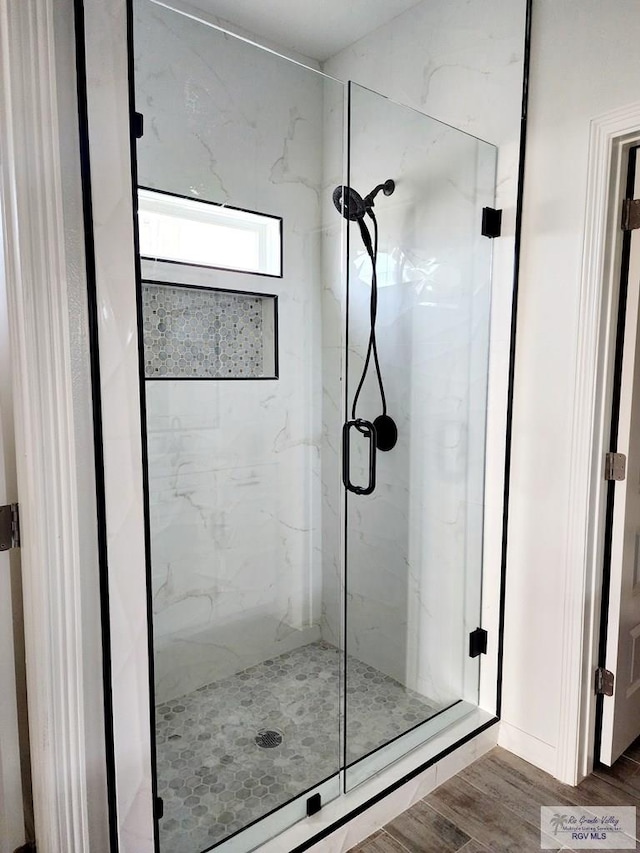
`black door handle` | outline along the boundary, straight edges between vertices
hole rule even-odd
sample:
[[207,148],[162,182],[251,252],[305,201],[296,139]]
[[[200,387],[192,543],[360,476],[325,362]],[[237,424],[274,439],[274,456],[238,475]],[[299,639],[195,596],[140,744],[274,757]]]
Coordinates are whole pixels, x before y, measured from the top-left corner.
[[[343,460],[342,473],[344,486],[350,491],[359,495],[369,495],[375,490],[376,482],[376,428],[372,422],[359,418],[345,422],[342,430]],[[369,440],[369,483],[365,486],[354,485],[350,480],[350,431],[353,426]]]

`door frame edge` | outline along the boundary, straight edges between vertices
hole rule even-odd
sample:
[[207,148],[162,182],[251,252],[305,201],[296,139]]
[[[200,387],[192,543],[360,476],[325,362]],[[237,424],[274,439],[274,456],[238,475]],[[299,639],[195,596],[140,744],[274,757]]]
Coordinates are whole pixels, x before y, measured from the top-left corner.
[[593,681],[598,652],[606,492],[602,475],[602,458],[608,447],[611,384],[611,337],[615,335],[615,316],[611,313],[617,294],[619,271],[614,263],[617,235],[622,235],[619,225],[620,179],[616,167],[625,148],[640,140],[640,101],[593,118],[590,123],[582,255],[578,315],[578,336],[572,417],[565,570],[564,574],[560,696],[556,777],[566,784],[576,785],[592,771],[594,762],[595,700]]
[[93,572],[98,570],[90,523],[92,515],[91,474],[78,475],[88,464],[93,471],[93,445],[87,435],[90,412],[84,360],[83,294],[86,289],[82,217],[78,213],[80,179],[77,123],[73,105],[75,74],[73,42],[73,4],[68,0],[44,0],[28,4],[18,0],[0,0],[0,138],[4,139],[0,190],[5,230],[6,276],[15,416],[29,726],[35,833],[39,849],[89,853],[90,846],[104,838],[106,809],[101,732],[95,726],[102,712],[96,705],[94,672],[102,685],[100,662],[94,659],[97,635],[87,636],[87,625],[94,621]]

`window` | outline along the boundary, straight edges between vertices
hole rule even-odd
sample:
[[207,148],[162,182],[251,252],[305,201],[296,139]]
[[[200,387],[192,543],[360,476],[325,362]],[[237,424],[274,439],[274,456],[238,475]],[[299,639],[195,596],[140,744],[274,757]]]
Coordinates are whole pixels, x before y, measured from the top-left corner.
[[280,217],[241,210],[240,209],[142,188],[138,192],[138,215],[140,250],[143,257],[187,264],[212,267],[278,277],[282,277],[282,221]]

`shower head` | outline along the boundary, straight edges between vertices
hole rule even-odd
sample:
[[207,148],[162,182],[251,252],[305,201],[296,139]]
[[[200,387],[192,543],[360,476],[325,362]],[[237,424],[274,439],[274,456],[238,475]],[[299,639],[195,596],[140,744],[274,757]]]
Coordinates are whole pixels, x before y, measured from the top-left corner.
[[352,221],[356,221],[361,219],[365,216],[366,209],[364,201],[360,195],[350,187],[338,186],[333,193],[333,201],[336,208],[345,218]]
[[377,194],[381,191],[388,196],[394,192],[395,187],[395,183],[392,179],[388,179],[383,183],[378,185],[367,195],[363,198],[354,190],[351,187],[341,186],[336,187],[333,193],[333,201],[336,208],[346,219],[353,221],[362,220],[367,212],[374,206],[374,200]]

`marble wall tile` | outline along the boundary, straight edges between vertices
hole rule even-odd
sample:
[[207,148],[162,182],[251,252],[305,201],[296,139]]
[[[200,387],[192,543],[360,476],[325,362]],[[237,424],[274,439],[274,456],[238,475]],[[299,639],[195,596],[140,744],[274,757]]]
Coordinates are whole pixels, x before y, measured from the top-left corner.
[[341,103],[343,87],[316,74],[180,14],[144,0],[135,3],[136,99],[149,129],[139,144],[139,180],[142,185],[283,217],[283,279],[220,271],[195,270],[145,262],[144,277],[278,295],[279,379],[270,382],[147,382],[147,413],[152,546],[154,633],[160,701],[262,660],[318,638],[322,606],[322,336],[322,278],[336,276],[321,267],[321,201],[323,194],[323,111],[327,85],[337,90],[336,101]]
[[[378,453],[376,491],[370,497],[348,495],[346,546],[347,646],[350,654],[439,702],[464,697],[477,702],[478,661],[467,663],[467,635],[480,621],[484,463],[490,297],[491,242],[480,235],[481,208],[494,202],[495,150],[490,146],[355,86],[351,104],[351,185],[363,194],[391,176],[398,187],[390,198],[379,194],[375,209],[380,229],[378,317],[378,346],[389,411],[399,427],[399,443],[390,453]],[[349,263],[348,417],[352,417],[351,402],[362,371],[368,341],[371,268],[356,227],[352,226]],[[375,374],[370,370],[355,414],[372,420],[383,411]],[[339,574],[331,566],[339,562],[338,547],[325,558],[323,601],[334,602],[339,598]],[[363,484],[367,479],[368,443],[356,437],[352,443],[352,481]],[[328,639],[339,631],[335,607],[328,607],[322,630]],[[328,509],[340,515],[341,495],[326,489]],[[326,462],[331,450],[327,429]]]
[[96,290],[100,362],[100,381],[105,483],[106,541],[109,568],[110,652],[118,846],[123,853],[150,853],[154,850],[149,697],[149,669],[146,610],[144,507],[140,421],[141,413],[138,362],[134,241],[130,178],[130,130],[127,111],[128,93],[126,42],[119,34],[126,32],[126,3],[121,0],[92,0],[85,5],[89,139],[92,164],[92,205],[96,268]]
[[321,628],[323,639],[339,647],[343,644],[344,588],[344,494],[341,469],[341,432],[345,417],[344,397],[345,393],[344,377],[346,346],[346,222],[338,213],[332,201],[333,188],[346,182],[346,150],[344,144],[345,93],[341,89],[329,88],[325,92],[323,150],[324,191],[322,195],[322,293],[322,453],[321,457],[322,521],[322,602]]
[[[345,229],[330,200],[333,187],[343,182],[342,88],[275,80],[260,53],[172,12],[138,3],[141,57],[152,40],[154,59],[140,76],[138,100],[154,117],[141,149],[142,184],[271,212],[284,217],[285,277],[276,287],[281,305],[280,381],[249,390],[237,386],[181,389],[177,384],[149,385],[148,412],[153,534],[155,635],[164,695],[178,695],[182,685],[253,663],[251,649],[269,642],[306,642],[320,624],[323,638],[337,644],[342,635],[343,494],[340,482],[340,428],[344,419],[345,287],[340,273]],[[377,200],[381,229],[379,341],[391,412],[401,428],[398,448],[378,460],[379,490],[369,499],[350,497],[347,548],[348,643],[351,654],[440,702],[464,695],[477,683],[477,664],[466,664],[466,635],[479,615],[478,579],[481,550],[489,301],[489,246],[472,236],[480,206],[492,202],[495,177],[490,149],[408,110],[362,93],[363,102],[352,116],[352,184],[364,193],[389,176],[399,183],[394,196]],[[363,361],[368,331],[367,261],[352,230],[348,384],[352,395]],[[373,75],[368,46],[359,44],[332,63],[350,77]],[[379,413],[377,392],[369,379],[359,412],[373,418]],[[228,642],[233,627],[248,626],[246,649]],[[364,447],[354,451],[353,478],[364,477]],[[203,648],[215,649],[216,665],[202,667]],[[218,272],[198,277],[205,286],[233,274]],[[171,661],[188,677],[173,678]],[[424,30],[425,3],[418,16]],[[209,45],[216,39],[215,62]]]
[[[509,332],[512,301],[513,268],[526,0],[505,4],[499,0],[424,0],[390,22],[341,51],[324,64],[323,70],[342,79],[350,79],[498,146],[498,162],[495,206],[503,210],[502,237],[494,241],[489,378],[485,452],[484,523],[482,532],[476,491],[470,492],[466,510],[468,529],[476,543],[482,535],[484,585],[482,603],[482,623],[492,638],[498,635],[506,412],[510,350]],[[484,708],[494,706],[497,671],[496,643],[490,643],[490,653],[482,662],[481,694]],[[468,436],[468,464],[476,469],[482,462],[474,450],[478,442]],[[471,360],[471,367],[479,366],[478,360]],[[472,395],[470,404],[476,406],[476,396]]]
[[526,2],[521,0],[506,4],[498,0],[424,0],[385,26],[365,36],[324,63],[323,71],[344,80],[351,79],[403,104],[410,106],[446,123],[500,146],[498,198],[505,210],[507,232],[511,233],[516,192]]
[[[297,72],[287,83],[259,64],[259,51],[238,68],[236,41],[224,35],[212,51],[210,31],[145,1],[136,4],[137,108],[145,114],[147,132],[140,144],[140,179],[148,186],[277,213],[285,218],[285,277],[280,284],[283,340],[282,376],[276,388],[262,382],[259,396],[224,394],[210,382],[206,394],[193,383],[176,384],[161,397],[148,385],[150,456],[153,468],[153,523],[162,533],[170,515],[164,499],[173,493],[181,529],[166,541],[167,553],[181,559],[179,535],[188,536],[198,522],[199,536],[252,548],[242,540],[243,523],[258,518],[267,548],[281,548],[288,562],[283,589],[246,579],[242,560],[237,564],[239,587],[252,617],[260,613],[266,627],[248,645],[284,629],[300,637],[319,623],[320,602],[317,596],[321,554],[327,582],[323,590],[322,632],[339,637],[340,567],[340,487],[336,477],[343,391],[339,378],[343,328],[338,302],[344,296],[333,260],[339,253],[340,228],[331,218],[324,190],[341,181],[332,165],[323,175],[320,157],[327,115],[338,116],[338,96],[331,101],[318,76],[302,84]],[[114,560],[128,571],[113,578],[114,708],[119,768],[118,791],[123,850],[152,850],[146,640],[141,497],[136,353],[130,194],[112,169],[102,173],[95,213],[103,253],[99,259],[104,411],[111,407],[105,438],[110,508],[116,510],[109,534]],[[434,2],[427,0],[326,66],[340,77],[356,79],[502,144],[500,194],[507,200],[506,223],[512,222],[515,179],[517,110],[506,109],[519,95],[521,22],[514,20],[525,4],[491,2]],[[92,1],[91,79],[102,100],[91,116],[92,139],[106,159],[129,160],[128,128],[121,132],[127,97],[126,73],[119,75],[116,92],[104,84],[115,52],[124,52],[125,3]],[[170,560],[160,556],[154,584],[162,632],[155,638],[159,648],[178,637],[180,648],[203,634],[208,645],[228,646],[224,637],[209,637],[214,609],[236,618],[221,594],[201,595],[199,586],[183,619],[177,615],[183,604],[167,587]],[[455,420],[440,440],[448,454],[440,476],[456,476],[457,449],[465,442],[457,410],[445,407],[445,390],[433,399]],[[269,507],[278,520],[260,515],[250,500],[243,518],[242,490],[266,488],[273,477],[279,485]],[[430,509],[443,527],[456,519],[459,505],[437,494]],[[196,583],[211,581],[208,563],[192,566]],[[189,664],[174,648],[167,655],[168,668]],[[377,598],[389,593],[389,579],[381,575]],[[460,375],[445,374],[455,396]],[[331,378],[321,386],[322,365],[331,367]],[[426,474],[442,465],[437,457],[429,460]],[[322,245],[322,228],[336,236]],[[230,585],[237,580],[233,570],[224,580]],[[220,274],[200,282],[212,286]],[[207,682],[211,672],[193,675]],[[192,689],[175,683],[168,690]],[[219,69],[236,69],[227,78]],[[499,133],[486,132],[493,121]],[[243,631],[241,620],[229,623]]]

